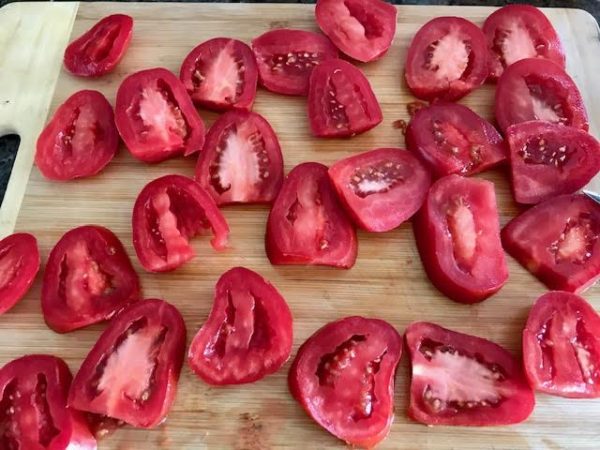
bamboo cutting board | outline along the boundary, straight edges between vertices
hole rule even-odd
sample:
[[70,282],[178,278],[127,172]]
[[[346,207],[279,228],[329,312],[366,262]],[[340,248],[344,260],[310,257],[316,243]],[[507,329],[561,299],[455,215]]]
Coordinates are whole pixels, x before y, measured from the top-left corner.
[[[71,227],[91,223],[107,226],[121,238],[141,276],[145,297],[165,298],[180,308],[188,328],[188,342],[206,318],[212,303],[213,287],[220,273],[239,264],[254,269],[272,281],[286,297],[294,316],[295,352],[299,344],[326,322],[352,314],[385,318],[401,332],[412,320],[431,320],[449,328],[489,338],[520,354],[520,336],[530,305],[546,288],[509,257],[510,280],[498,294],[481,304],[470,306],[453,303],[434,289],[425,276],[415,246],[410,224],[385,234],[359,233],[359,257],[355,267],[347,271],[328,268],[272,267],[262,249],[267,207],[229,207],[223,210],[231,226],[231,248],[220,255],[211,250],[205,237],[193,241],[199,256],[173,273],[156,275],[144,272],[135,258],[131,242],[130,217],[135,196],[148,181],[168,173],[193,174],[194,160],[180,158],[151,166],[135,161],[124,148],[104,172],[93,178],[64,184],[45,181],[32,163],[36,139],[49,114],[72,93],[83,88],[101,90],[113,104],[117,87],[125,75],[144,68],[163,66],[178,73],[180,63],[191,48],[210,37],[229,36],[247,41],[272,27],[316,29],[311,5],[72,3],[14,3],[0,9],[0,133],[17,132],[22,141],[0,216],[1,236],[16,230],[33,232],[38,238],[44,260],[59,237]],[[187,366],[183,368],[177,399],[166,423],[151,431],[123,428],[100,443],[100,449],[124,450],[157,449],[192,449],[343,448],[342,444],[311,421],[287,392],[286,379],[289,361],[280,372],[252,385],[212,389],[195,378]],[[377,147],[404,145],[402,133],[391,125],[396,119],[408,119],[406,104],[413,100],[402,81],[403,63],[409,41],[419,27],[434,16],[459,15],[480,23],[493,9],[485,7],[400,6],[394,46],[383,60],[362,66],[383,108],[384,120],[375,130],[349,140],[316,140],[309,135],[304,99],[277,96],[260,89],[254,109],[269,119],[281,141],[287,171],[300,162],[314,160],[328,164],[354,153]],[[408,359],[405,355],[398,371],[395,402],[396,418],[390,435],[381,449],[597,449],[600,444],[600,401],[575,401],[538,394],[536,410],[527,422],[518,426],[476,429],[440,427],[431,429],[407,419]],[[0,364],[27,353],[50,353],[63,357],[75,372],[105,325],[101,324],[65,335],[55,334],[44,325],[39,302],[40,275],[26,299],[0,318]],[[65,45],[106,14],[127,13],[135,18],[134,36],[129,51],[114,73],[94,81],[73,78],[60,66]],[[555,9],[545,11],[560,34],[567,50],[568,69],[583,93],[591,120],[591,130],[597,137],[600,130],[600,93],[596,82],[600,68],[600,47],[597,24],[589,14],[579,10]],[[519,212],[510,195],[506,172],[499,170],[482,175],[496,183],[502,225]],[[490,120],[492,116],[493,86],[484,86],[462,101]],[[600,287],[592,287],[584,295],[600,311]],[[210,124],[217,115],[203,112],[203,116]]]

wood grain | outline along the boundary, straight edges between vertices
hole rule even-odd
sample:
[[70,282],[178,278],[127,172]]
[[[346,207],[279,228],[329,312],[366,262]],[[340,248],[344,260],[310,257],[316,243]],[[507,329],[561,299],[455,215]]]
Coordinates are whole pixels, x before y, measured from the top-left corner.
[[[117,86],[126,74],[148,67],[162,66],[177,72],[186,53],[199,42],[215,36],[230,36],[247,41],[268,29],[283,26],[315,30],[312,5],[74,3],[35,4],[14,3],[0,10],[0,100],[8,98],[19,108],[0,106],[0,131],[18,131],[22,139],[16,171],[0,215],[3,235],[9,233],[16,219],[16,230],[33,232],[38,238],[44,260],[53,244],[68,228],[87,223],[103,224],[117,233],[132,257],[130,218],[134,198],[145,183],[165,173],[193,174],[194,159],[179,159],[148,166],[134,160],[124,148],[103,173],[93,178],[64,184],[45,181],[36,168],[29,173],[35,141],[50,107],[51,112],[77,89],[99,89],[113,102]],[[357,266],[347,271],[326,268],[274,267],[267,262],[263,246],[266,207],[229,207],[223,210],[231,226],[231,250],[221,254],[213,253],[205,237],[193,241],[199,256],[172,274],[148,275],[135,260],[146,297],[163,297],[177,306],[185,318],[190,339],[209,314],[215,280],[228,268],[243,264],[270,279],[287,298],[294,316],[295,348],[325,322],[353,314],[385,318],[401,331],[413,320],[430,320],[453,329],[487,337],[520,354],[520,334],[530,305],[545,289],[535,278],[509,258],[510,280],[498,294],[481,304],[470,306],[455,304],[436,291],[425,276],[415,247],[410,223],[383,235],[361,233]],[[288,394],[285,379],[289,363],[277,374],[252,385],[218,389],[205,386],[184,366],[176,402],[165,425],[151,431],[124,428],[102,442],[99,448],[117,450],[161,449],[191,449],[342,448],[342,444],[313,423]],[[417,29],[433,16],[459,15],[481,23],[493,8],[400,6],[398,28],[392,49],[383,60],[361,66],[371,81],[384,113],[384,122],[372,131],[349,140],[316,140],[309,135],[304,99],[283,97],[260,90],[255,109],[269,119],[281,141],[287,171],[300,162],[314,160],[329,164],[345,156],[376,147],[404,145],[403,136],[392,124],[396,119],[408,119],[406,104],[413,100],[402,80],[403,63],[409,41]],[[395,403],[397,415],[390,436],[380,447],[386,449],[598,449],[600,401],[577,401],[537,395],[538,406],[530,419],[520,426],[476,429],[421,426],[407,419],[408,364],[405,356],[398,372]],[[40,283],[39,278],[27,298],[0,319],[0,364],[28,352],[54,353],[64,358],[75,371],[105,325],[98,325],[66,335],[55,334],[44,325],[39,305]],[[120,11],[136,18],[132,46],[115,72],[98,80],[76,79],[58,67],[67,36],[76,37],[103,16]],[[600,72],[598,30],[595,20],[582,10],[546,10],[567,48],[568,69],[581,89],[589,111],[593,133],[600,132],[600,95],[595,80]],[[501,169],[482,175],[496,183],[502,225],[519,211],[511,199],[506,172]],[[484,86],[462,101],[491,120],[493,86]],[[594,287],[584,295],[600,310],[600,291]],[[209,124],[217,116],[202,111]],[[17,31],[7,31],[17,20]],[[26,190],[20,206],[21,190]]]

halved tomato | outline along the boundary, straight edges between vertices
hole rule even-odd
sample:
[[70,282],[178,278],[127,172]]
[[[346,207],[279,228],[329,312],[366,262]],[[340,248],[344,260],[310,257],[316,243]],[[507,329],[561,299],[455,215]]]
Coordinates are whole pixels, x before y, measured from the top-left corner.
[[417,159],[408,152],[397,148],[380,148],[356,155],[337,162],[329,170],[329,175],[341,201],[356,224],[365,230],[379,232],[392,230],[411,217],[421,207],[431,182],[429,172]]
[[30,288],[40,267],[40,256],[36,238],[32,235],[28,233],[16,233],[6,237],[0,241],[0,314],[4,313],[13,307],[17,302],[23,298]]
[[278,139],[273,129],[264,117],[255,112],[230,111],[219,117],[208,132],[203,150],[200,154],[196,168],[195,178],[202,187],[211,195],[218,205],[236,203],[269,203],[273,201],[280,189],[283,178],[283,159]]
[[506,131],[507,140],[509,145],[513,192],[516,201],[525,204],[535,204],[561,194],[569,194],[575,192],[587,184],[600,171],[600,143],[586,132],[573,128],[542,121],[531,121],[512,125]]
[[74,379],[68,396],[68,405],[74,409],[120,420],[135,427],[152,428],[163,422],[174,400],[185,350],[186,338],[185,324],[178,310],[172,305],[162,300],[152,299],[136,302],[114,317],[86,357]]
[[192,341],[188,354],[188,362],[194,372],[207,383],[215,385],[237,384],[254,382],[280,369],[289,357],[293,342],[292,315],[284,299],[274,286],[255,272],[242,267],[235,267],[222,275],[216,284],[214,302],[209,317]]
[[337,58],[339,54],[337,49],[326,36],[307,31],[282,28],[271,30],[252,40],[252,47],[258,67],[261,85],[273,92],[288,95],[307,95],[309,86],[309,78],[313,68],[326,60]]
[[451,101],[459,99],[484,83],[489,73],[489,62],[488,51],[483,33],[474,23],[459,17],[438,17],[428,22],[417,31],[409,47],[405,67],[405,77],[408,87],[416,97],[428,100],[439,99]]
[[128,76],[120,85],[117,94],[115,111],[115,121],[120,134],[127,147],[133,156],[144,162],[159,162],[180,154],[188,155],[199,151],[204,143],[205,127],[182,83],[172,72],[162,68],[156,68],[140,71]]
[[163,272],[173,270],[194,257],[194,251],[189,242],[190,238],[200,233],[209,227],[214,235],[210,245],[216,250],[226,249],[229,232],[229,228],[225,219],[208,193],[196,182],[186,177],[178,175],[166,175],[150,182],[142,189],[135,202],[132,220],[134,248],[142,266],[147,270],[153,272]]
[[453,300],[462,303],[473,303],[482,301],[498,291],[504,284],[509,276],[500,238],[499,220],[493,183],[485,180],[451,175],[440,179],[433,184],[422,208],[414,218],[413,229],[421,259],[428,276],[432,282],[440,291]]
[[391,46],[396,30],[396,21],[397,11],[396,7],[381,0],[317,0],[315,10],[316,20],[320,28],[343,53],[359,61],[366,62],[376,60],[385,54]]
[[258,70],[253,52],[245,43],[235,39],[225,38],[213,38],[198,45],[187,55],[182,64],[180,71],[180,78],[194,102],[204,107],[218,111],[233,109],[250,110],[254,102],[258,77]]
[[356,261],[358,244],[355,229],[339,203],[329,179],[327,166],[318,163],[310,162],[298,165],[288,174],[269,214],[265,239],[267,256],[272,264],[293,264],[324,265],[345,268],[351,268]]
[[519,360],[502,347],[486,339],[449,330],[432,323],[422,322],[414,322],[407,328],[405,336],[411,359],[412,373],[409,412],[410,417],[419,422],[429,425],[478,426],[505,425],[518,423],[527,419],[534,409],[535,401],[534,393],[528,383]]
[[51,251],[45,269],[41,297],[42,309],[46,323],[55,331],[63,333],[84,327],[91,324],[106,320],[128,304],[138,300],[140,296],[140,284],[139,279],[120,240],[109,230],[100,226],[88,225],[75,228],[64,234]]
[[402,339],[393,326],[383,320],[358,317],[348,317],[328,324],[319,329],[301,346],[289,372],[288,381],[291,393],[312,419],[332,434],[352,446],[371,448],[384,439],[388,434],[393,420],[394,386],[396,369],[402,353]]
[[356,135],[371,129],[380,123],[383,118],[381,109],[367,78],[358,68],[347,62],[339,59],[325,61],[315,68],[311,74],[308,101],[308,114],[311,130],[314,135],[320,137],[344,137]]
[[502,240],[505,250],[528,270],[542,281],[548,288],[578,293],[595,283],[600,277],[600,205],[582,194],[560,196],[547,200],[526,211],[508,223],[502,230]]

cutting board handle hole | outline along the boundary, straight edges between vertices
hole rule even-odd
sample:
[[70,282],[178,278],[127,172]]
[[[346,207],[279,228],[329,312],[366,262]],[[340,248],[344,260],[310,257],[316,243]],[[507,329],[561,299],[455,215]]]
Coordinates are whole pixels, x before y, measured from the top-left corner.
[[20,144],[20,136],[16,134],[7,134],[9,135],[0,136],[0,206],[1,206],[15,160]]

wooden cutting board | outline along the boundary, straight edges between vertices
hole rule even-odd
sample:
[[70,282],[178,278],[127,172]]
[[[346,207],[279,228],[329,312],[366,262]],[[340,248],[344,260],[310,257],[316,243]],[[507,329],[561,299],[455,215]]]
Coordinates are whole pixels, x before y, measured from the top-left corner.
[[[50,113],[71,94],[85,87],[102,91],[113,103],[117,87],[125,75],[141,69],[162,66],[177,72],[182,59],[193,46],[211,37],[231,36],[246,41],[271,28],[288,27],[316,30],[312,5],[72,3],[14,3],[0,9],[0,133],[15,132],[21,135],[21,145],[0,216],[1,236],[17,230],[36,234],[44,261],[59,236],[72,227],[90,223],[108,226],[122,239],[141,276],[145,296],[165,298],[177,306],[186,320],[189,341],[206,318],[212,303],[213,286],[219,275],[230,267],[242,265],[258,271],[273,282],[287,298],[294,316],[295,350],[314,330],[334,319],[355,314],[385,318],[401,332],[414,320],[429,320],[450,328],[489,338],[520,354],[520,336],[530,305],[546,288],[509,257],[510,280],[498,294],[481,304],[470,306],[453,303],[435,290],[424,275],[409,223],[388,234],[359,234],[359,257],[355,268],[345,271],[328,268],[272,267],[262,249],[267,207],[229,207],[223,210],[231,226],[231,250],[218,254],[211,250],[206,237],[193,241],[199,256],[173,273],[157,275],[144,272],[135,258],[131,242],[130,216],[134,200],[144,183],[168,173],[192,175],[195,160],[180,158],[151,166],[135,161],[124,148],[103,173],[90,179],[66,183],[47,182],[32,165],[35,141]],[[286,379],[289,361],[280,372],[252,385],[212,389],[195,378],[187,366],[183,368],[177,399],[165,424],[152,431],[124,428],[100,443],[101,450],[192,449],[343,448],[342,444],[311,421],[288,394]],[[314,160],[328,164],[352,154],[377,147],[405,145],[401,132],[391,125],[396,119],[408,119],[406,104],[413,100],[403,82],[403,65],[409,41],[419,27],[434,16],[457,15],[481,23],[493,9],[485,7],[400,6],[394,46],[383,60],[362,66],[383,108],[384,120],[375,130],[349,140],[320,140],[310,137],[305,110],[305,99],[277,96],[260,89],[254,109],[269,119],[281,141],[287,171],[300,162]],[[398,371],[395,402],[396,418],[390,435],[381,449],[598,449],[600,440],[600,401],[575,401],[538,394],[536,410],[527,422],[518,426],[480,429],[440,427],[431,429],[407,419],[408,359],[406,354]],[[65,335],[55,334],[44,325],[40,308],[40,275],[28,296],[0,320],[0,364],[27,353],[50,353],[63,357],[75,372],[105,325],[99,325]],[[72,78],[60,65],[65,45],[105,15],[120,12],[134,16],[135,26],[131,47],[115,72],[96,81]],[[597,136],[600,129],[600,91],[596,80],[600,72],[598,27],[591,15],[579,10],[554,9],[545,11],[557,29],[567,50],[568,69],[582,91],[590,115],[592,132]],[[482,175],[496,183],[502,225],[518,213],[518,208],[511,199],[506,173],[499,170]],[[484,116],[492,120],[493,86],[484,86],[462,101]],[[584,296],[600,311],[600,288],[592,287]],[[210,124],[217,115],[201,112]]]

